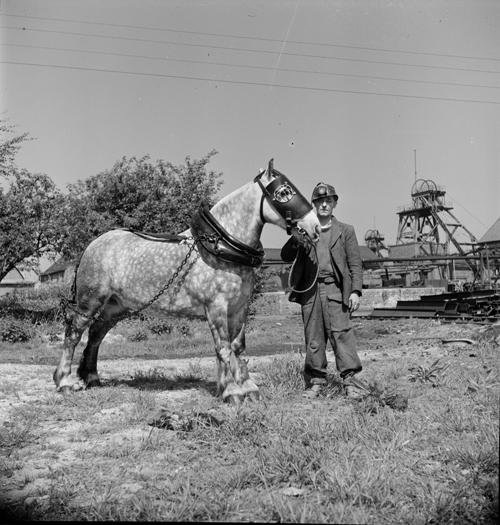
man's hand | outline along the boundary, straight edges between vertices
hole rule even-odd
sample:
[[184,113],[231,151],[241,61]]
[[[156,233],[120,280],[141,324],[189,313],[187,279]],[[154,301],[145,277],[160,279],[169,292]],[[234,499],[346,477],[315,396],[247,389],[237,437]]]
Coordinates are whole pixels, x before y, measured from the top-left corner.
[[349,298],[349,310],[351,313],[359,308],[360,299],[357,293],[351,293],[350,297]]
[[295,240],[296,241],[295,246],[308,244],[308,239],[305,232],[302,228],[297,228],[294,235],[293,236]]

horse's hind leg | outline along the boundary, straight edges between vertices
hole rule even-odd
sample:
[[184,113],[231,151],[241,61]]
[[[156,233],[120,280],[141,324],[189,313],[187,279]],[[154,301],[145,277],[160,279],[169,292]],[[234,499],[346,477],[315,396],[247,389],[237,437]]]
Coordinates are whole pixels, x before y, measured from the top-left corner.
[[78,376],[83,380],[87,388],[102,386],[101,385],[97,369],[98,352],[101,342],[109,331],[117,324],[118,320],[104,317],[93,322],[89,329],[88,340],[87,344],[83,352],[77,372]]
[[64,391],[73,390],[74,386],[71,376],[71,365],[75,349],[79,342],[84,331],[92,320],[75,312],[72,317],[66,321],[65,337],[61,357],[57,367],[53,375],[53,379],[56,385],[57,391]]

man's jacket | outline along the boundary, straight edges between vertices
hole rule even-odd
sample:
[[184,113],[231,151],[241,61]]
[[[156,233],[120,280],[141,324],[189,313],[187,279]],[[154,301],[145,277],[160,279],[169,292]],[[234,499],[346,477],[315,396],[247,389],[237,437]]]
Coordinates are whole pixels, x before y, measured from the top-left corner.
[[[320,235],[330,235],[329,244],[332,264],[340,280],[340,288],[342,292],[342,302],[348,307],[350,294],[355,291],[361,296],[363,273],[359,247],[353,226],[340,222],[332,216],[332,225],[329,231]],[[312,285],[317,274],[317,267],[315,250],[309,245],[300,245],[295,238],[291,237],[281,250],[281,257],[284,262],[292,262],[296,259],[290,278],[290,284],[294,290],[306,290]],[[291,292],[288,301],[304,304],[310,301],[316,292],[317,285],[307,292],[303,293]]]

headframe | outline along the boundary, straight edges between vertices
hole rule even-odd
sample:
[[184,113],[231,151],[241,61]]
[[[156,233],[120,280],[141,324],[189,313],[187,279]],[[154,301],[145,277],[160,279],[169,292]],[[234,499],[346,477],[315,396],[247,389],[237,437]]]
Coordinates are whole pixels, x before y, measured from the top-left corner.
[[[266,186],[262,185],[261,178],[265,171],[261,172],[253,180],[259,184],[263,192],[263,198],[265,197],[268,202],[285,221],[287,226],[286,230],[288,235],[291,235],[291,228],[303,217],[314,208],[310,203],[287,177],[273,167],[273,158],[268,163],[268,173],[276,178]],[[261,201],[260,215],[264,223],[266,222],[262,213],[262,205],[263,201]]]

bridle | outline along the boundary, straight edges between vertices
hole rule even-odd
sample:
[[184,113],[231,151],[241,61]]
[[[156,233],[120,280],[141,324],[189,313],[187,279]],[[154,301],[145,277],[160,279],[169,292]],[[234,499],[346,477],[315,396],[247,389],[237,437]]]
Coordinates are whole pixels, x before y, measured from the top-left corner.
[[[263,212],[264,198],[276,212],[285,220],[287,234],[291,236],[291,229],[309,212],[313,209],[311,204],[307,200],[298,190],[286,175],[273,168],[273,158],[269,162],[267,171],[270,175],[275,177],[273,181],[266,186],[263,185],[261,179],[266,170],[262,171],[255,177],[254,182],[258,183],[263,193],[260,204],[260,217],[264,225],[267,222],[264,217]],[[299,227],[299,232],[303,234],[308,235],[306,231]]]
[[[309,236],[305,230],[297,226],[301,218],[313,209],[312,205],[306,199],[286,176],[273,168],[273,159],[270,159],[268,167],[268,172],[276,178],[266,186],[262,185],[261,178],[265,172],[265,170],[261,172],[253,180],[260,185],[263,193],[260,204],[260,216],[263,223],[267,222],[263,215],[263,203],[265,199],[285,221],[287,234],[291,236],[291,228],[296,225],[300,234]],[[305,290],[297,290],[291,286],[290,278],[297,259],[295,259],[289,274],[289,286],[291,290],[297,293],[304,293],[309,291],[315,286],[319,273],[319,264],[315,278],[311,286]],[[313,243],[312,247],[317,258],[316,246]]]

